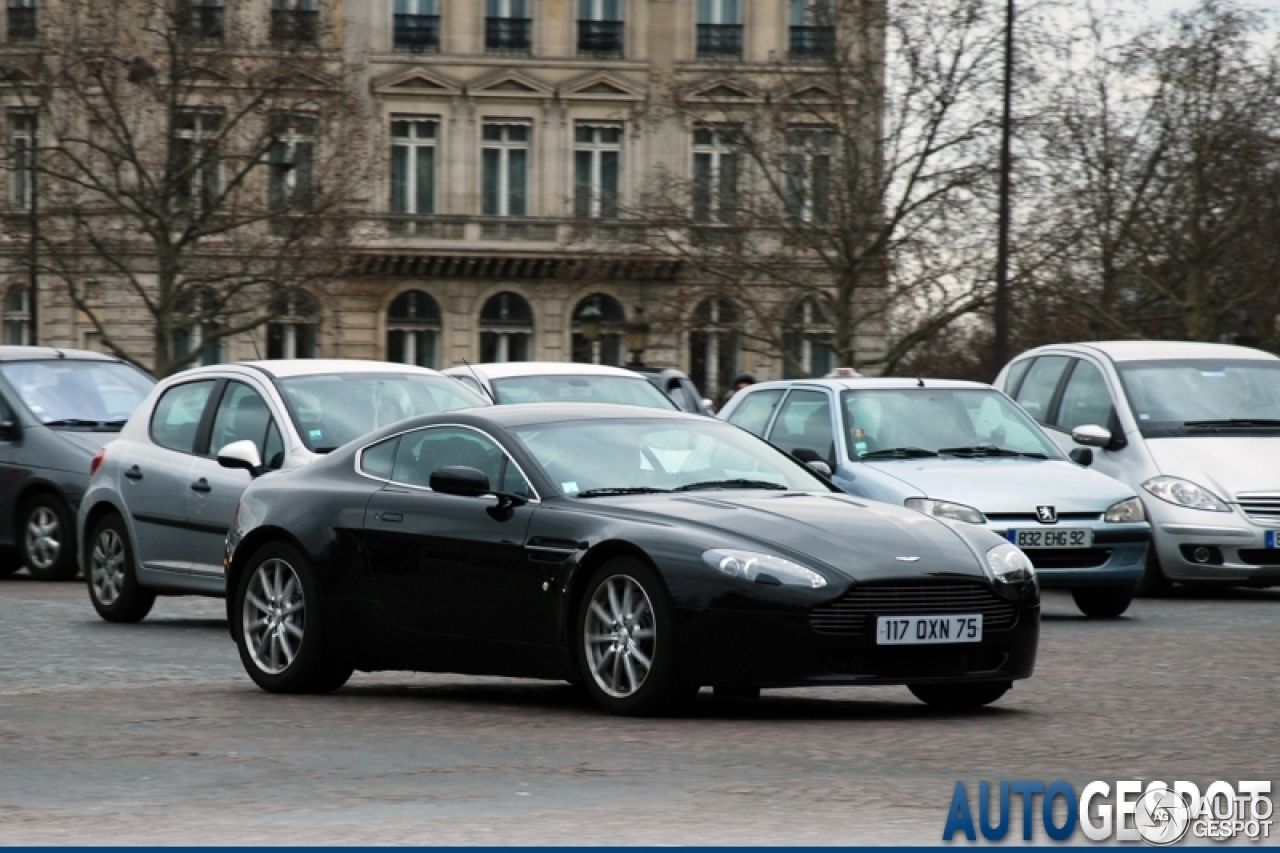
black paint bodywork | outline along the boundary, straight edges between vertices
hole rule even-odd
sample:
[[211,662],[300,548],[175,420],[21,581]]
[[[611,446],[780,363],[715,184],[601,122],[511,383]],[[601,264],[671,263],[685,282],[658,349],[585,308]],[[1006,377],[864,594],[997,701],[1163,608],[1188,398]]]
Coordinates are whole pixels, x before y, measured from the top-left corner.
[[[598,567],[623,554],[651,563],[668,589],[677,624],[677,663],[686,684],[760,686],[991,681],[1025,678],[1033,672],[1039,629],[1039,591],[1035,582],[1012,587],[995,584],[984,568],[984,551],[1004,541],[980,529],[967,530],[909,510],[855,499],[833,489],[825,494],[739,490],[592,498],[567,497],[549,480],[509,428],[572,419],[703,418],[614,406],[540,404],[455,412],[402,422],[354,443],[303,469],[265,475],[246,490],[228,539],[227,580],[229,618],[239,580],[254,552],[268,541],[290,541],[310,558],[321,588],[327,636],[334,654],[359,669],[436,671],[577,680],[571,634],[584,585]],[[811,612],[857,588],[897,584],[969,584],[1006,603],[1016,616],[1007,628],[984,631],[983,643],[960,646],[876,647],[873,636],[829,636],[811,628]],[[495,512],[496,498],[446,495],[372,479],[356,470],[357,451],[390,435],[441,423],[480,428],[502,444],[529,477],[540,498],[512,511]],[[804,564],[828,579],[823,589],[759,584],[720,575],[700,558],[710,548],[736,548],[770,553]]]

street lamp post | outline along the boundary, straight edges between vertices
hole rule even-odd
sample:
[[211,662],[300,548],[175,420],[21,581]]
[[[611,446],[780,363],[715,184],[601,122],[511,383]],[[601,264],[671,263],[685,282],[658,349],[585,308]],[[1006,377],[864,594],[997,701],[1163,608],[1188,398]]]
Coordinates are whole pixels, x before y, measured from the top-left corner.
[[578,321],[581,335],[588,345],[591,363],[600,364],[600,351],[599,344],[601,333],[602,312],[596,300],[592,299],[578,314]]
[[29,197],[28,212],[29,239],[28,244],[28,314],[29,320],[28,343],[33,346],[39,344],[39,306],[38,241],[39,237],[38,198],[37,150],[38,152],[37,137],[38,129],[33,128],[28,157]]
[[1003,99],[999,175],[998,239],[995,275],[993,363],[993,376],[1007,363],[1009,356],[1010,295],[1008,278],[1011,207],[1012,85],[1013,81],[1015,0],[1006,0],[1006,19],[1004,53]]
[[643,367],[643,354],[647,346],[650,324],[643,319],[643,308],[637,308],[635,318],[625,324],[625,330],[628,350],[631,355],[631,361],[628,367]]

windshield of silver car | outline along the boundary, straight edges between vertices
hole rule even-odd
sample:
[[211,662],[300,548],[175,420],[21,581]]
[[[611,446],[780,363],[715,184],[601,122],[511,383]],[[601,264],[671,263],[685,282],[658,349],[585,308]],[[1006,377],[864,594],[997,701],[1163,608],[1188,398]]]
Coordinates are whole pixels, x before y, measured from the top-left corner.
[[843,428],[850,458],[868,460],[940,456],[947,457],[1013,457],[1062,459],[1062,454],[1025,413],[998,391],[977,388],[925,388],[850,390],[842,393],[844,421]]
[[137,369],[119,362],[59,360],[11,362],[0,366],[0,370],[32,414],[48,427],[104,431],[118,431],[151,391],[155,381]]
[[1144,437],[1197,436],[1220,434],[1249,435],[1280,433],[1280,361],[1260,360],[1163,360],[1159,361],[1121,363],[1118,368],[1131,410]]
[[599,375],[540,375],[501,378],[492,380],[497,402],[503,404],[545,402],[587,402],[631,405],[668,410],[677,408],[670,399],[643,377]]
[[736,489],[828,491],[832,490],[806,468],[768,444],[739,429],[715,420],[588,420],[526,426],[513,430],[550,478],[567,496],[585,498],[624,494]]
[[411,417],[480,406],[490,405],[483,397],[451,378],[443,376],[385,373],[354,373],[289,377],[279,381],[299,435],[308,449],[314,452],[327,452],[383,426]]

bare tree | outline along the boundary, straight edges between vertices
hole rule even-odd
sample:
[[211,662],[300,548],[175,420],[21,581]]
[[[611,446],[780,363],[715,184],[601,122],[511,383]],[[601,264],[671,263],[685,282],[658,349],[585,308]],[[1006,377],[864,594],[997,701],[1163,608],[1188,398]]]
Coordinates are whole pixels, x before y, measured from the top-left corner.
[[[163,376],[199,361],[204,347],[257,328],[291,306],[297,288],[322,285],[338,272],[353,221],[364,124],[347,92],[340,52],[324,48],[325,30],[314,11],[286,9],[258,22],[247,10],[193,0],[124,0],[118,3],[88,4],[63,1],[43,11],[50,43],[27,66],[8,69],[9,94],[21,96],[38,122],[39,270],[43,282],[54,282],[89,320],[106,348]],[[138,323],[108,322],[106,294],[121,291],[144,309],[150,335],[138,335]]]

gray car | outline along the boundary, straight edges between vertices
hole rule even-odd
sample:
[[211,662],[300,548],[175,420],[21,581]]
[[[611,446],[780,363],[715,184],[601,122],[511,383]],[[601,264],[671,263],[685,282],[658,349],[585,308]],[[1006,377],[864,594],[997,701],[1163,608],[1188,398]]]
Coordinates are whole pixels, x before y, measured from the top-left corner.
[[719,415],[817,467],[827,467],[835,484],[850,494],[913,508],[934,516],[986,527],[1027,552],[1044,587],[1070,589],[1079,608],[1089,616],[1116,617],[1127,609],[1142,573],[1151,533],[1133,488],[1073,463],[1020,408],[999,391],[980,383],[933,380],[849,378],[758,383],[737,393]]
[[438,372],[408,365],[352,360],[282,360],[220,365],[185,371],[159,384],[120,433],[94,461],[94,470],[79,512],[83,559],[91,601],[104,620],[121,622],[140,621],[150,610],[157,594],[223,595],[225,539],[241,494],[252,478],[249,470],[221,466],[217,458],[226,452],[257,473],[297,468],[366,433],[404,418],[489,404],[482,396]]
[[643,377],[630,370],[611,366],[570,362],[495,362],[451,367],[443,373],[482,393],[498,404],[549,402],[583,402],[631,405],[670,411],[676,408],[675,403]]
[[1141,496],[1153,527],[1154,549],[1142,587],[1156,593],[1169,582],[1269,586],[1280,583],[1280,358],[1250,348],[1206,343],[1122,341],[1047,346],[1022,354],[1004,369],[996,381],[1045,427],[1056,444],[1126,484]]
[[67,580],[77,573],[74,515],[88,486],[91,457],[114,437],[154,386],[154,379],[120,359],[92,352],[41,347],[0,346],[0,486],[0,575],[9,574],[24,566],[38,580]]

